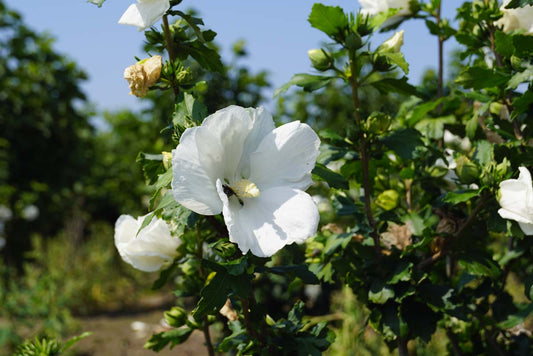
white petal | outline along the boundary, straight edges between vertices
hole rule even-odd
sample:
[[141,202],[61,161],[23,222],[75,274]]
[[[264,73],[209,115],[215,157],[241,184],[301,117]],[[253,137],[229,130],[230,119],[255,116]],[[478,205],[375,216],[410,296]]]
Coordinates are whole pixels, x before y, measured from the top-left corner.
[[145,1],[140,1],[136,4],[130,5],[119,20],[118,23],[121,24],[130,25],[138,27],[140,32],[151,26],[164,15],[165,12],[170,8],[170,4],[169,0],[143,0]]
[[533,221],[533,189],[530,172],[524,167],[519,167],[520,174],[518,179],[512,179],[506,180],[500,183],[501,198],[500,198],[499,203],[502,208],[499,212],[501,216],[505,218],[527,223]]
[[203,127],[188,128],[181,137],[180,142],[176,149],[172,151],[172,166],[173,172],[172,189],[174,197],[178,202],[187,208],[203,215],[212,215],[219,214],[222,209],[222,204],[216,190],[216,180],[223,177],[224,166],[222,160],[222,148],[216,137]]
[[527,223],[519,222],[519,226],[520,226],[525,235],[533,235],[533,222],[529,223]]
[[115,245],[120,255],[124,261],[131,264],[131,261],[127,255],[124,247],[130,240],[134,239],[137,233],[139,226],[136,219],[129,215],[121,215],[117,220],[115,224],[115,236],[114,234]]
[[263,138],[256,151],[252,153],[250,161],[251,168],[251,172],[249,180],[255,183],[261,191],[268,188],[278,186],[289,186],[298,189],[305,189],[312,184],[310,173],[315,165],[319,150],[320,141],[317,135],[308,125],[296,121],[280,126]]
[[260,196],[256,198],[243,198],[243,207],[233,198],[228,199],[223,192],[221,181],[217,185],[224,206],[223,211],[224,217],[230,236],[230,241],[237,243],[243,253],[250,251],[255,255],[261,257],[269,257],[286,245],[293,243],[302,243],[308,238],[314,235],[318,226],[319,216],[317,208],[311,197],[302,191],[285,187],[277,187],[262,191]]

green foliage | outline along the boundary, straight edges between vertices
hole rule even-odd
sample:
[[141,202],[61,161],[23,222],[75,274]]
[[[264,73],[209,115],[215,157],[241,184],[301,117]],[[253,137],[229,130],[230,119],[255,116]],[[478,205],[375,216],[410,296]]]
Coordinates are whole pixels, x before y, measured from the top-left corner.
[[84,333],[79,336],[77,336],[67,341],[63,347],[60,341],[53,339],[54,340],[49,340],[45,338],[41,339],[36,339],[33,341],[27,341],[23,344],[19,346],[14,356],[52,356],[61,355],[65,351],[72,347],[75,343],[84,338],[91,335],[91,333]]

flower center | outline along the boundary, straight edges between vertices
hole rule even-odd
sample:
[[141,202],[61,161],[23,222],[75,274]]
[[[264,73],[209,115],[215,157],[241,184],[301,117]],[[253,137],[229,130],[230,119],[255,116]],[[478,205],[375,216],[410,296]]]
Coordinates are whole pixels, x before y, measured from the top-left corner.
[[252,198],[257,197],[261,194],[258,188],[254,183],[250,181],[245,179],[240,180],[231,185],[223,184],[224,192],[228,197],[235,196],[239,202],[242,207],[244,204],[242,198]]
[[257,186],[252,182],[248,180],[244,179],[243,179],[239,181],[238,181],[231,186],[231,188],[238,197],[245,198],[252,198],[257,197],[261,194]]

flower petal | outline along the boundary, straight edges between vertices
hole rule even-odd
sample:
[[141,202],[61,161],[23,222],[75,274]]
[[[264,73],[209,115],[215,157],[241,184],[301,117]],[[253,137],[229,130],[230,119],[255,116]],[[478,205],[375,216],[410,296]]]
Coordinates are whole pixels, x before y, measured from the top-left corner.
[[499,203],[502,208],[498,212],[503,218],[515,220],[520,222],[529,223],[533,221],[533,189],[530,172],[524,167],[519,167],[520,173],[518,179],[512,179],[506,180],[500,183],[501,198],[500,198]]
[[312,184],[310,174],[315,165],[319,150],[320,140],[314,131],[306,124],[296,121],[280,126],[263,138],[256,151],[251,154],[250,162],[251,172],[249,180],[255,183],[261,191],[265,189],[277,186],[289,186],[296,189],[300,189],[304,190]]
[[261,257],[269,257],[286,245],[293,243],[302,243],[308,238],[314,235],[318,226],[319,216],[317,208],[312,199],[308,194],[302,191],[288,187],[275,187],[262,191],[260,196],[255,198],[243,198],[243,207],[235,199],[229,198],[223,192],[222,183],[218,180],[217,187],[224,205],[223,210],[224,217],[230,236],[230,241],[237,243],[243,254],[250,250],[254,255]]
[[140,1],[136,4],[130,5],[119,20],[118,24],[130,25],[138,27],[139,31],[142,31],[151,26],[164,15],[166,11],[170,8],[170,4],[169,0],[143,0],[145,1]]
[[188,128],[181,137],[180,142],[176,149],[172,151],[172,166],[173,172],[172,189],[175,200],[187,208],[203,215],[212,215],[219,214],[222,209],[222,204],[216,190],[215,184],[217,179],[223,177],[224,166],[222,160],[222,148],[216,137],[203,127]]
[[519,222],[519,226],[520,226],[525,235],[533,235],[533,222],[531,223],[529,223]]

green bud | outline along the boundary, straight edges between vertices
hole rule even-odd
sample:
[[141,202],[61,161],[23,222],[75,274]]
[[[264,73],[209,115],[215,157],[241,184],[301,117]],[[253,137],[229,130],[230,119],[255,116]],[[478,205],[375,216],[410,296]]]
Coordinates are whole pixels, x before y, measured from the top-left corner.
[[523,64],[523,60],[519,57],[513,55],[512,57],[511,55],[510,61],[512,68],[516,70],[522,70]]
[[373,56],[373,66],[375,70],[381,72],[385,72],[390,71],[392,67],[388,61],[386,57],[378,54],[377,54]]
[[314,68],[320,71],[325,71],[331,68],[333,64],[333,60],[330,53],[322,49],[312,49],[308,51],[308,55]]
[[189,67],[176,73],[176,79],[179,85],[182,86],[188,86],[194,84],[194,80],[193,75]]
[[352,32],[346,37],[345,44],[347,49],[352,50],[356,50],[362,47],[362,41],[361,37],[358,33]]
[[390,116],[380,112],[373,112],[367,120],[365,126],[367,132],[373,134],[379,134],[385,132],[389,127],[391,123]]
[[460,181],[465,184],[470,184],[475,182],[479,177],[480,173],[479,169],[476,164],[471,161],[465,156],[460,156],[456,161],[456,168],[455,170]]
[[398,192],[394,190],[387,190],[379,194],[379,195],[376,201],[376,205],[387,211],[394,209],[398,204],[399,196]]
[[172,307],[171,310],[164,312],[164,318],[165,320],[170,326],[175,327],[180,327],[184,325],[187,321],[187,312],[182,308],[175,306],[177,307]]

